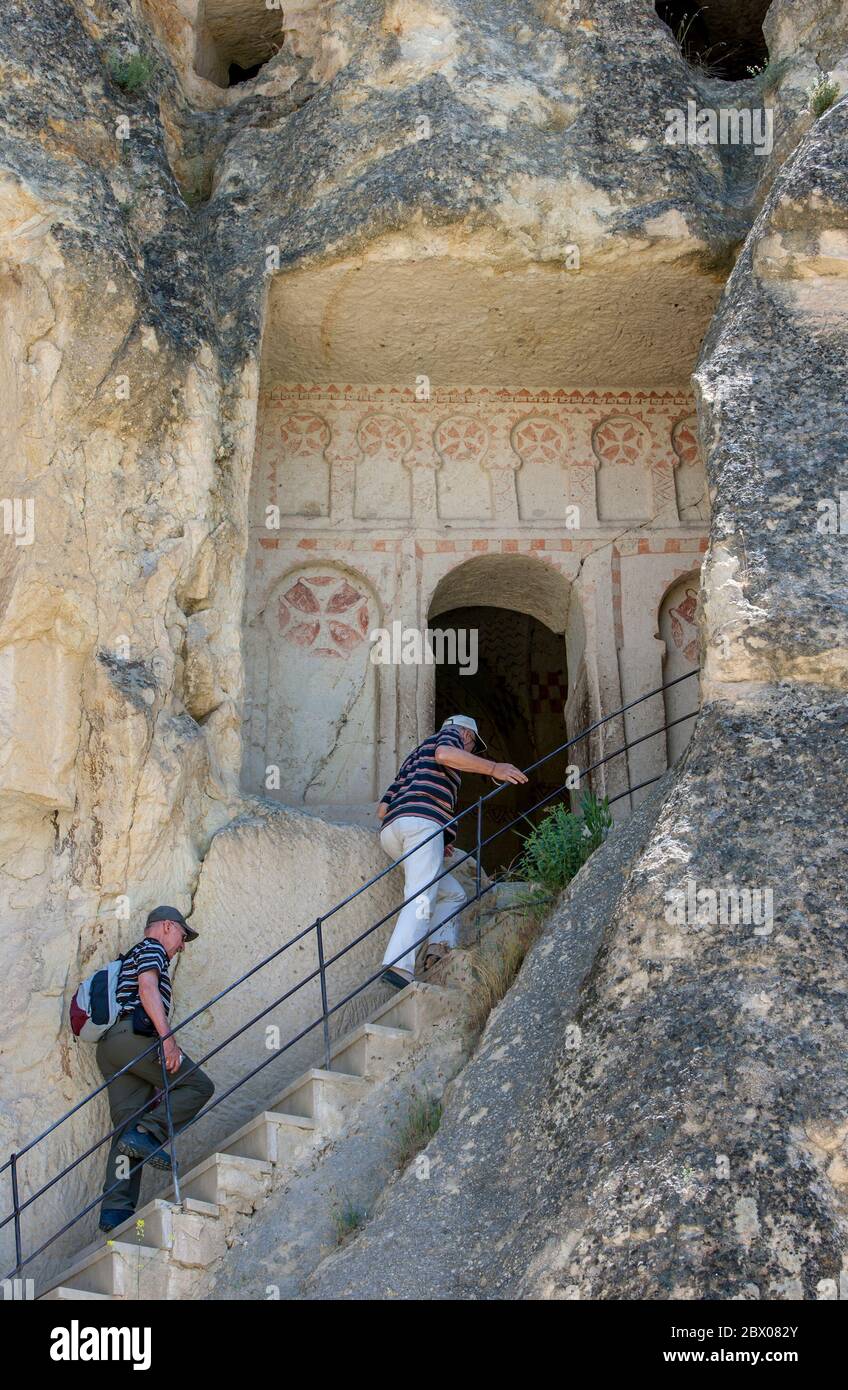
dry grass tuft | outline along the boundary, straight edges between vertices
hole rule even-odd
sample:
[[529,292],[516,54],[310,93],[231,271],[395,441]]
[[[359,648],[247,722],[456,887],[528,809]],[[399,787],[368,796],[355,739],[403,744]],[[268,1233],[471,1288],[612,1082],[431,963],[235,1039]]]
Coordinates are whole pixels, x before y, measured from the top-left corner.
[[436,1098],[414,1094],[405,1122],[398,1135],[395,1154],[397,1163],[400,1168],[405,1168],[420,1151],[424,1149],[439,1129],[442,1116],[442,1101]]
[[510,935],[494,959],[488,959],[478,951],[473,954],[474,983],[469,1000],[468,1025],[472,1035],[481,1032],[491,1012],[504,997],[516,978],[523,962],[540,929],[542,913],[539,909],[527,911],[514,935]]

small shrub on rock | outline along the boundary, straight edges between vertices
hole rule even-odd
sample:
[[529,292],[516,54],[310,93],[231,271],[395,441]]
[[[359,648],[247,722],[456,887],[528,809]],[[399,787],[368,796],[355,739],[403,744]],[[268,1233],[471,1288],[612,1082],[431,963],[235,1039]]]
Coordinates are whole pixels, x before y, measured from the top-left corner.
[[590,792],[584,792],[579,813],[570,812],[564,803],[557,804],[548,811],[539,824],[524,840],[524,849],[516,867],[517,877],[539,885],[546,897],[551,897],[566,887],[589,857],[603,842],[613,824],[607,799],[599,800]]

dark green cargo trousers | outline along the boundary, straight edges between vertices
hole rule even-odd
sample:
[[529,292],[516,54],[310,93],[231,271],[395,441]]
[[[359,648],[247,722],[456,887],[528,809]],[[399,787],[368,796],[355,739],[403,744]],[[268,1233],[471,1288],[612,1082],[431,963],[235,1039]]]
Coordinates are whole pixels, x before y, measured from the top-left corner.
[[[112,1128],[120,1127],[110,1147],[102,1208],[131,1214],[136,1208],[141,1184],[142,1171],[140,1167],[128,1177],[123,1177],[127,1164],[134,1166],[138,1161],[119,1154],[118,1145],[123,1130],[138,1125],[161,1142],[167,1140],[167,1121],[164,1099],[153,1109],[136,1116],[162,1086],[162,1072],[159,1049],[156,1049],[108,1086]],[[214,1093],[214,1084],[201,1069],[185,1075],[194,1063],[184,1054],[179,1071],[169,1074],[171,1113],[176,1131],[197,1114]],[[98,1042],[96,1052],[98,1066],[107,1081],[151,1046],[155,1039],[133,1033],[131,1016],[118,1021]]]

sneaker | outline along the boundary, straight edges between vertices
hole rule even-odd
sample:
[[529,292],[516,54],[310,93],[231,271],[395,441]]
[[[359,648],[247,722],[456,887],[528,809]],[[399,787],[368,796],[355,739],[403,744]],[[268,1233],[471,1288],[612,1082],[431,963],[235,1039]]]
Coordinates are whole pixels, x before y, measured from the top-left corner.
[[136,1159],[149,1160],[152,1167],[170,1171],[172,1166],[170,1157],[166,1149],[161,1148],[159,1142],[151,1135],[137,1126],[134,1126],[123,1134],[118,1144],[118,1152]]
[[125,1210],[109,1209],[102,1209],[99,1222],[99,1229],[105,1233],[109,1233],[132,1217],[133,1213]]

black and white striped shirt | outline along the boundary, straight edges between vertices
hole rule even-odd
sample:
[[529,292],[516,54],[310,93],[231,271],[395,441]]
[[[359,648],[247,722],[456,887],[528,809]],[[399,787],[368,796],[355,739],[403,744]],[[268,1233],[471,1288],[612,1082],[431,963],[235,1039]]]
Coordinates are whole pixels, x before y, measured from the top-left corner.
[[[382,822],[383,826],[402,816],[414,816],[433,820],[444,826],[455,815],[457,796],[461,781],[459,772],[437,761],[434,756],[439,745],[465,751],[462,736],[458,729],[449,727],[430,736],[407,756],[395,779],[382,798],[382,803],[389,807]],[[449,845],[456,837],[456,829],[452,826],[445,829],[445,842]]]
[[116,998],[123,1016],[131,1012],[139,1002],[138,975],[152,969],[157,973],[159,988],[166,1014],[170,1014],[171,1000],[171,987],[168,956],[163,945],[154,938],[146,937],[130,949],[123,960],[116,989]]

